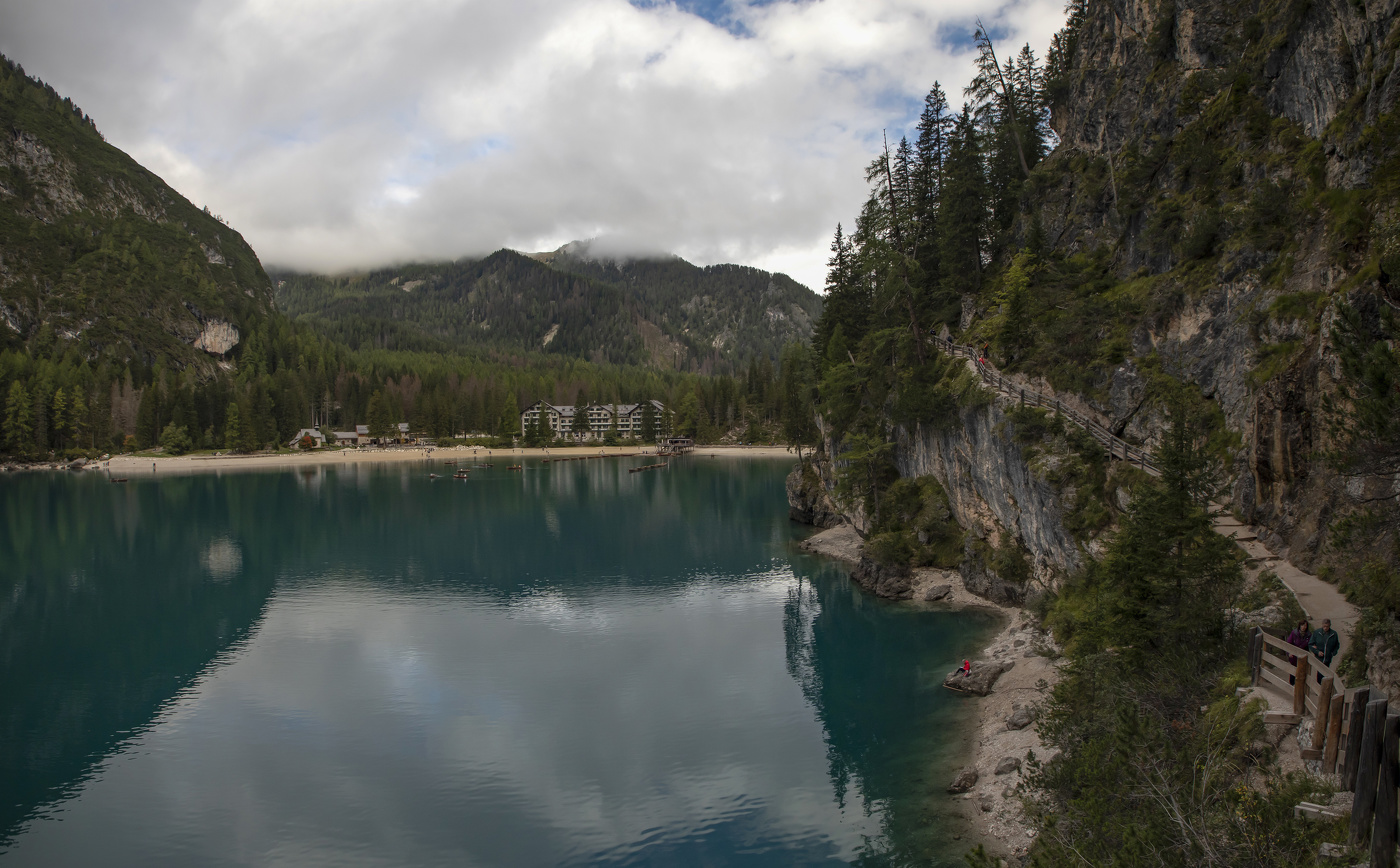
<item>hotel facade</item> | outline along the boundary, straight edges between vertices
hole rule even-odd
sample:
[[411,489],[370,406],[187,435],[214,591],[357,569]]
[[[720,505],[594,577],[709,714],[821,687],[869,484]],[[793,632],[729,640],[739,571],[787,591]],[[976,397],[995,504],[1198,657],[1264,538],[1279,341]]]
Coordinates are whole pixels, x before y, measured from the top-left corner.
[[[613,427],[615,419],[617,435],[622,438],[639,438],[642,433],[642,422],[646,405],[651,404],[655,415],[655,436],[664,436],[664,405],[657,400],[633,404],[594,404],[581,407],[570,405],[555,405],[539,400],[521,412],[520,434],[525,436],[536,427],[538,418],[543,414],[548,428],[556,438],[586,440],[602,440]],[[585,430],[575,431],[575,418],[578,413],[585,413],[587,421]]]

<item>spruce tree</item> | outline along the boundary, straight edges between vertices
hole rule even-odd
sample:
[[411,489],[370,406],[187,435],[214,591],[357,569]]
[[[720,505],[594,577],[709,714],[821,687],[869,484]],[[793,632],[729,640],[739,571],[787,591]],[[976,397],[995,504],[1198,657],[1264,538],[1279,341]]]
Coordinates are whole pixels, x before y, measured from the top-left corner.
[[977,133],[970,106],[965,105],[955,124],[945,165],[940,193],[940,261],[943,289],[960,297],[975,294],[981,286],[983,239],[986,217],[986,187]]
[[[843,227],[838,224],[831,247],[832,256],[828,261],[825,302],[814,332],[814,346],[827,348],[837,327],[844,332],[848,340],[858,340],[864,334],[869,324],[871,301],[868,285],[861,274],[851,239],[843,234]],[[822,358],[823,366],[831,362]]]
[[13,453],[26,453],[33,448],[33,435],[31,398],[27,390],[18,379],[11,383],[6,402],[4,440],[6,448]]
[[224,441],[225,448],[234,451],[242,451],[241,415],[237,402],[230,402],[225,412]]

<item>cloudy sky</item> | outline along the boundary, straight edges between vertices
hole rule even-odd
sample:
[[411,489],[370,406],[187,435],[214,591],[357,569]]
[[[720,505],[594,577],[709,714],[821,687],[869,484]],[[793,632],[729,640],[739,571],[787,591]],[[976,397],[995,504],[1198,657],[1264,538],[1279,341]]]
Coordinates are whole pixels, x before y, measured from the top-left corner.
[[895,139],[912,126],[931,82],[939,79],[955,104],[969,76],[972,22],[979,15],[1008,51],[1028,41],[1040,56],[1063,19],[1063,0],[782,0],[0,0],[0,50],[77,102],[111,141],[241,231],[268,265],[328,271],[484,253],[505,246],[527,251],[552,249],[570,240],[603,236],[625,250],[674,252],[698,263],[737,262],[785,272],[820,289],[829,238],[837,220],[851,222],[865,194],[862,170],[887,128]]

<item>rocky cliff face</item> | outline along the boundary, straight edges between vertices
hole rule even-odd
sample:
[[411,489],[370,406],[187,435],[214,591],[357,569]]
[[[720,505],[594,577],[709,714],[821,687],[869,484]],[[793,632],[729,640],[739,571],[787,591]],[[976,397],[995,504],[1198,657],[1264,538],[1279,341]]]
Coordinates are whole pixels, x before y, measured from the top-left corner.
[[[1083,565],[1084,550],[1066,526],[1068,492],[1047,479],[1044,466],[1058,460],[1053,454],[1033,463],[1016,440],[1016,426],[1003,405],[996,402],[962,411],[957,422],[933,428],[897,429],[895,463],[902,478],[936,477],[944,488],[954,520],[967,532],[959,571],[969,592],[1003,605],[1020,604],[1038,588],[1052,588]],[[868,533],[868,519],[860,505],[842,503],[836,498],[834,481],[840,456],[835,443],[828,441],[809,469],[796,468],[786,481],[791,518],[825,528],[846,522]],[[863,557],[851,579],[879,596],[908,599],[913,587],[910,569],[885,567]],[[998,551],[1023,553],[1029,562],[1029,576],[1002,575],[990,553]],[[830,456],[839,455],[834,465]]]
[[1364,4],[1335,0],[1229,3],[1218,0],[1101,0],[1086,4],[1051,118],[1061,145],[1036,171],[1028,204],[1058,253],[1111,250],[1111,266],[1119,280],[1143,283],[1145,308],[1131,325],[1129,358],[1084,401],[1123,436],[1152,445],[1164,418],[1140,361],[1150,359],[1167,375],[1194,385],[1216,403],[1240,441],[1232,488],[1233,505],[1246,521],[1264,526],[1268,543],[1302,567],[1318,569],[1325,560],[1326,524],[1358,501],[1318,457],[1330,446],[1324,400],[1336,392],[1339,372],[1329,334],[1338,303],[1374,308],[1391,290],[1377,268],[1376,226],[1395,219],[1399,197],[1396,144],[1400,35],[1396,0]]
[[1079,547],[1064,525],[1065,509],[1058,490],[1034,472],[1014,439],[1015,426],[996,402],[985,406],[963,410],[957,423],[933,429],[898,430],[896,463],[903,477],[934,475],[943,485],[958,524],[974,536],[993,545],[1014,541],[1030,555],[1034,575],[1041,581],[1052,585],[1058,577],[1081,568],[1083,561]]

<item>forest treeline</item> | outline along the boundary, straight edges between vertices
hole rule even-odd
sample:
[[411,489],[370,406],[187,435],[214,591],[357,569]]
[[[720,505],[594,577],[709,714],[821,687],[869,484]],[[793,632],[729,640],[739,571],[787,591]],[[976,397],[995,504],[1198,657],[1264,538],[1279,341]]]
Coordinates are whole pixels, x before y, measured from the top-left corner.
[[[752,359],[741,376],[707,376],[636,366],[601,364],[540,354],[475,355],[353,350],[274,313],[238,347],[232,369],[211,377],[192,367],[178,368],[165,361],[93,362],[51,334],[38,336],[31,347],[0,352],[0,394],[5,395],[0,440],[8,455],[36,458],[153,448],[258,450],[285,445],[299,429],[317,424],[327,430],[347,430],[376,418],[408,422],[415,432],[438,439],[469,435],[518,436],[521,411],[540,398],[557,404],[627,403],[656,399],[667,405],[673,432],[713,443],[731,432],[749,442],[782,438],[784,419],[811,409],[793,399],[801,392],[783,379],[781,367],[766,359]],[[805,360],[805,346],[793,344],[783,356]],[[800,364],[787,365],[789,380]]]

